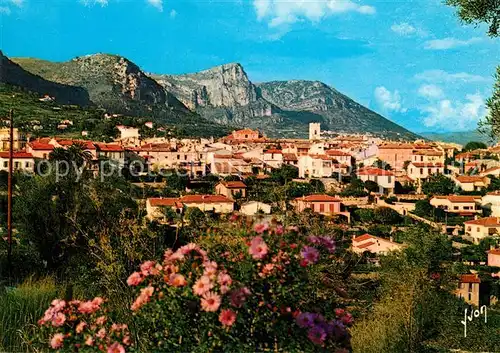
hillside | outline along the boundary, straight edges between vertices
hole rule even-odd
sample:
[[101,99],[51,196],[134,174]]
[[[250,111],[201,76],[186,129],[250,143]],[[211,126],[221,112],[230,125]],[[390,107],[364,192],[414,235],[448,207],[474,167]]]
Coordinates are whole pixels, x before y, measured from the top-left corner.
[[483,142],[489,145],[496,143],[498,141],[491,141],[487,135],[483,134],[476,130],[472,131],[452,132],[441,133],[425,132],[420,135],[432,140],[447,142],[461,144],[459,145],[464,145],[471,141]]

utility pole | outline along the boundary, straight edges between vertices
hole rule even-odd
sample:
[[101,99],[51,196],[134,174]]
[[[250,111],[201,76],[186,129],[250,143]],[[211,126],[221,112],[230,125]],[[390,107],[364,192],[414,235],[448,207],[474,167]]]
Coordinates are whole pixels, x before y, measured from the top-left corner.
[[13,132],[13,108],[9,112],[10,129],[9,134],[10,137],[9,146],[8,185],[8,201],[7,224],[7,229],[8,251],[8,260],[9,276],[12,271],[12,210],[12,185],[13,163],[13,147],[14,143]]

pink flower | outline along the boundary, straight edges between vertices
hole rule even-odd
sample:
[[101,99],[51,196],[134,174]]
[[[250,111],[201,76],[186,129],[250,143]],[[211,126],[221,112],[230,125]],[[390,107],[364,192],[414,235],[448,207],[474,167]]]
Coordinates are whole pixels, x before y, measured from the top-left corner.
[[181,247],[179,250],[183,255],[187,255],[191,253],[192,252],[198,252],[200,249],[198,245],[194,243],[190,243],[186,245]]
[[142,289],[141,288],[141,292],[139,296],[132,305],[131,310],[136,311],[145,304],[149,302],[152,295],[153,295],[154,291],[154,287],[150,286],[147,287]]
[[105,328],[101,328],[96,335],[96,337],[101,338],[99,339],[104,339],[106,335],[106,330]]
[[213,285],[209,277],[205,276],[202,276],[201,278],[196,281],[193,287],[193,291],[195,295],[201,296],[213,288]]
[[177,250],[179,251],[177,251],[171,255],[170,254],[169,261],[175,262],[173,261],[178,261],[183,260],[185,256],[184,255],[181,251]]
[[230,286],[232,283],[232,279],[229,274],[222,272],[220,272],[218,276],[218,283],[222,286]]
[[86,301],[88,302],[83,302],[79,304],[78,310],[83,314],[89,314],[93,313],[99,309],[100,308],[91,301]]
[[339,320],[341,320],[343,324],[347,325],[351,325],[354,321],[352,314],[346,312],[344,316]]
[[116,342],[107,348],[107,353],[125,353],[125,349],[124,348],[120,343]]
[[224,326],[229,327],[233,325],[235,323],[236,319],[236,313],[229,309],[226,309],[222,310],[219,316],[219,320],[223,325]]
[[80,322],[76,327],[76,333],[80,334],[80,332],[81,334],[87,325],[84,321]]
[[61,348],[63,345],[64,339],[64,335],[60,333],[57,333],[51,338],[50,343],[51,348],[56,349]]
[[262,259],[267,255],[268,251],[268,247],[264,241],[262,237],[258,236],[254,238],[253,238],[250,245],[248,252],[253,258],[258,260]]
[[186,285],[187,283],[187,282],[184,276],[179,274],[171,274],[169,280],[169,284],[173,286],[174,287],[182,287]]
[[154,268],[155,264],[155,262],[153,261],[147,261],[140,265],[141,274],[144,276],[148,276],[151,274],[151,270]]
[[123,341],[123,344],[127,345],[127,346],[131,344],[131,340],[130,335],[129,337],[128,335],[124,337],[122,343]]
[[225,294],[229,292],[230,291],[230,287],[226,285],[222,285],[221,284],[220,289],[221,294]]
[[277,225],[275,229],[275,233],[276,235],[280,235],[284,234],[284,227],[281,225]]
[[301,254],[303,258],[306,262],[308,264],[314,264],[318,261],[319,257],[319,252],[316,248],[307,246],[306,246],[302,249]]
[[93,346],[94,342],[94,340],[92,336],[87,336],[85,343],[85,345],[89,346]]
[[59,327],[63,326],[66,320],[66,316],[62,313],[57,313],[54,317],[52,321],[52,325],[55,327]]
[[57,312],[61,311],[66,306],[66,302],[64,300],[56,299],[54,300],[53,300],[51,304],[54,308],[54,311]]
[[139,285],[142,281],[143,279],[140,273],[139,272],[135,272],[131,274],[127,280],[127,284],[130,286],[135,286]]
[[243,305],[246,300],[246,297],[250,295],[250,290],[249,292],[248,288],[245,287],[232,291],[230,297],[230,302],[233,307],[239,308]]
[[105,324],[107,320],[105,316],[102,316],[96,319],[96,324],[100,326],[104,325]]
[[268,230],[269,228],[269,224],[267,223],[259,223],[261,224],[256,224],[254,227],[254,231],[257,233],[261,234]]
[[335,309],[335,313],[336,317],[341,317],[345,314],[345,310],[340,308],[336,308],[338,309]]
[[104,302],[104,299],[100,297],[97,297],[93,299],[92,302],[94,305],[99,306]]
[[208,262],[203,263],[204,269],[205,267],[204,276],[211,277],[216,275],[218,266],[216,262],[212,261],[208,261]]
[[221,298],[218,294],[211,292],[206,292],[201,300],[201,306],[203,311],[210,312],[214,312],[218,310],[220,306],[221,302]]

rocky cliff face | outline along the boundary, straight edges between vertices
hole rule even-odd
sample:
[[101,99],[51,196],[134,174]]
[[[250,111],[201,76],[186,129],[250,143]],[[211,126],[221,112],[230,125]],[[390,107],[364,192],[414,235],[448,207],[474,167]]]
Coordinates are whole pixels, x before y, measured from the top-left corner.
[[35,74],[29,72],[25,70],[20,66],[10,60],[0,51],[0,83],[22,87],[30,91],[35,92],[41,95],[48,95],[56,98],[57,101],[64,104],[75,104],[84,106],[90,104],[90,98],[85,89],[64,84],[49,81]]
[[227,108],[241,106],[245,106],[257,101],[257,93],[255,87],[249,80],[246,73],[240,64],[227,64],[197,73],[191,74],[172,76],[174,75],[153,75],[152,77],[156,80],[168,91],[176,96],[187,106],[192,109],[196,109],[202,107],[223,107]]
[[119,112],[126,113],[132,111],[147,111],[160,106],[181,109],[186,109],[173,95],[165,91],[162,86],[141,71],[139,67],[125,58],[119,56],[102,54],[97,54],[76,58],[68,62],[56,63],[33,59],[18,58],[13,60],[30,72],[37,74],[49,80],[68,85],[83,87],[88,93],[91,101],[95,104]]

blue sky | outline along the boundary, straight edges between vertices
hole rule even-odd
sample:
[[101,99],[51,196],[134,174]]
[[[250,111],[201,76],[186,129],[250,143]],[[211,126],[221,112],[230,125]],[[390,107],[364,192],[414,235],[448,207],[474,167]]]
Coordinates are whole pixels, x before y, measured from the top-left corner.
[[433,131],[457,131],[474,129],[478,121],[486,114],[484,101],[491,93],[494,68],[500,64],[500,41],[488,38],[484,27],[462,26],[451,9],[440,0],[213,0],[0,0],[0,47],[7,56],[28,56],[63,62],[77,56],[100,52],[119,54],[128,58],[148,72],[177,74],[197,71],[228,62],[241,62],[253,82],[290,79],[320,80],[394,121],[416,132]]

